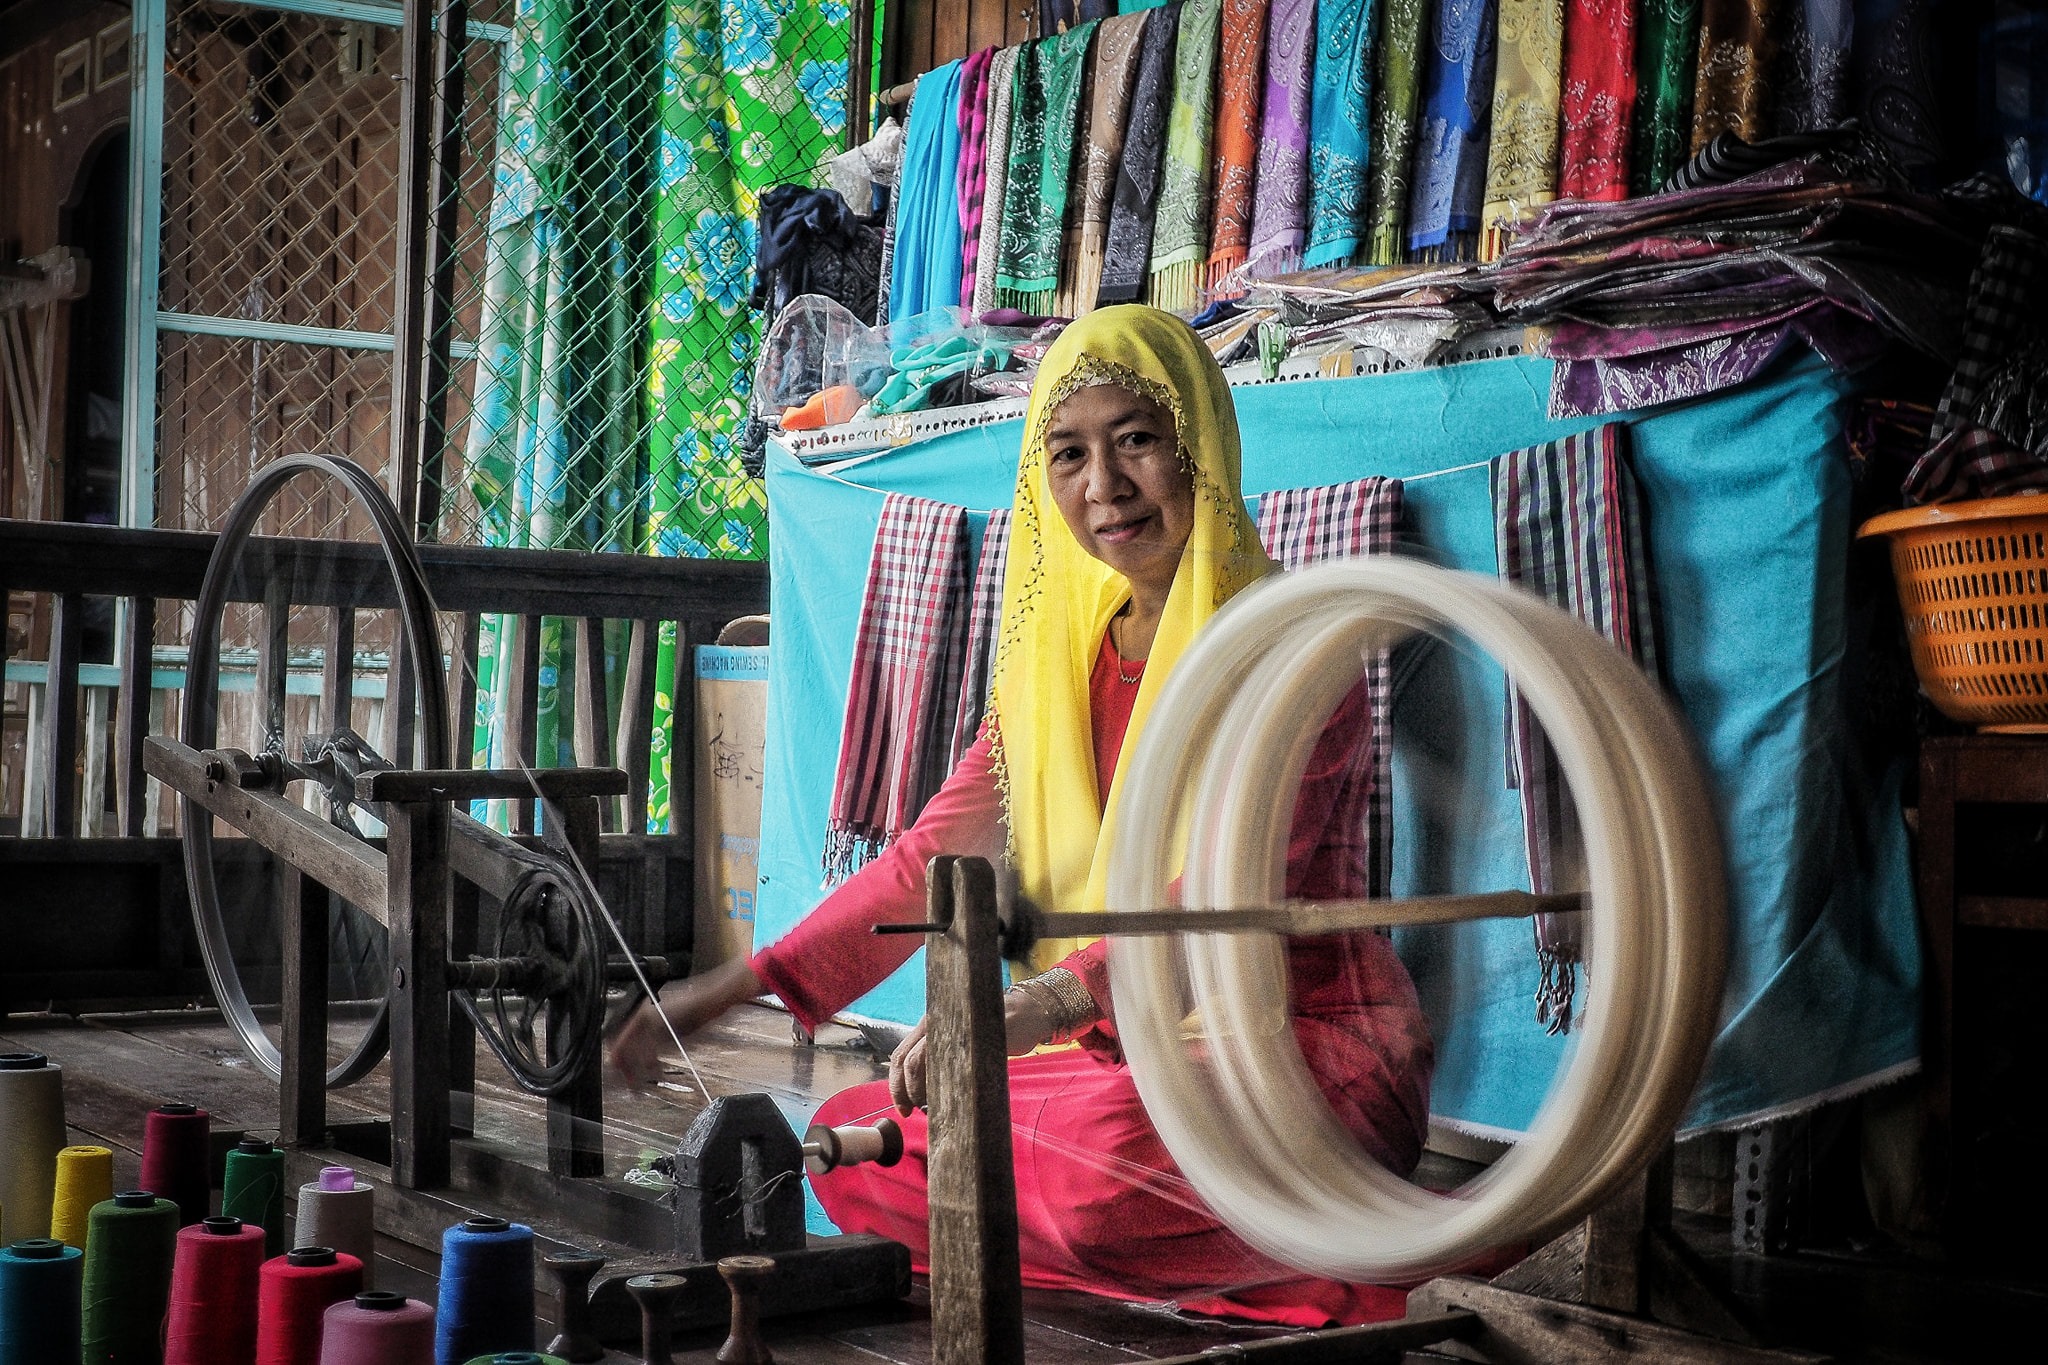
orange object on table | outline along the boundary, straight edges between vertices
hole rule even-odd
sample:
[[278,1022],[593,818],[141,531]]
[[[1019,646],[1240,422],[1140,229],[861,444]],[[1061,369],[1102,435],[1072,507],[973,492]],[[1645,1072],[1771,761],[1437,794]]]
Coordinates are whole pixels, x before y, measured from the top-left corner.
[[783,430],[808,430],[843,423],[852,419],[864,400],[859,390],[852,385],[836,385],[816,393],[801,406],[785,409],[779,421]]

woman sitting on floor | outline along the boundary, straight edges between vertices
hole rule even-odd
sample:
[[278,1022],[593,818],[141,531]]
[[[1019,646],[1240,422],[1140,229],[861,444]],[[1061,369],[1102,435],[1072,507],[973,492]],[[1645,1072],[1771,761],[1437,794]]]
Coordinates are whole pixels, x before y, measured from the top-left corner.
[[[767,990],[812,1029],[876,986],[918,947],[915,937],[871,935],[872,924],[925,918],[925,863],[940,852],[1008,858],[1028,899],[1054,909],[1102,909],[1120,771],[1170,670],[1206,620],[1238,590],[1273,570],[1242,503],[1238,428],[1228,387],[1214,359],[1184,321],[1154,309],[1130,306],[1103,309],[1071,325],[1046,355],[1033,390],[1017,482],[990,717],[981,736],[911,828],[774,946],[671,989],[661,1008],[684,1035]],[[1150,1124],[1117,1044],[1104,943],[1068,944],[1056,965],[1014,985],[1005,997],[1024,1281],[1306,1326],[1399,1315],[1399,1292],[1306,1278],[1255,1252],[1222,1226],[1187,1185]],[[1386,937],[1358,932],[1289,942],[1293,1031],[1327,1101],[1365,1148],[1395,1173],[1413,1170],[1426,1131],[1432,1046],[1413,986]],[[818,1123],[853,1123],[894,1106],[905,1115],[906,1158],[896,1167],[849,1166],[813,1179],[820,1202],[842,1230],[883,1234],[908,1244],[921,1270],[928,1255],[923,1099],[925,1033],[921,1024],[891,1056],[889,1080],[849,1089],[823,1106]],[[1296,805],[1286,874],[1289,897],[1342,898],[1367,895],[1364,814],[1369,768],[1352,760],[1367,738],[1370,711],[1361,685],[1324,730]],[[614,1042],[612,1057],[631,1082],[651,1081],[667,1031],[644,1004]],[[1026,1056],[1039,1046],[1070,1040],[1080,1047]]]

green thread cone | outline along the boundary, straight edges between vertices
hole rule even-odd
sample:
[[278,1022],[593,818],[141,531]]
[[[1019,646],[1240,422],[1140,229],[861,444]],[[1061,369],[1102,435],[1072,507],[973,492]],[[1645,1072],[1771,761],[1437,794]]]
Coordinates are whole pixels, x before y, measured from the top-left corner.
[[177,1203],[143,1192],[126,1192],[94,1206],[88,1214],[87,1252],[84,1259],[82,1297],[84,1359],[94,1365],[161,1365],[163,1332],[180,1212]]
[[246,1138],[227,1154],[220,1214],[241,1218],[244,1223],[262,1227],[265,1233],[265,1257],[274,1257],[287,1251],[284,1232],[284,1152],[259,1140]]

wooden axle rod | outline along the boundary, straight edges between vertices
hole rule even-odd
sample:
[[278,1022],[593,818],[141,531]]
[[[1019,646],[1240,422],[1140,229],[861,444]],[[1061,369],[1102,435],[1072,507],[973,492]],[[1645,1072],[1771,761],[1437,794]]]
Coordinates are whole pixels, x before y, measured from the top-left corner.
[[[1487,893],[1405,898],[1283,902],[1277,905],[1223,909],[1164,909],[1122,912],[1052,912],[1020,907],[1013,923],[1006,926],[1005,949],[1012,955],[1042,938],[1054,937],[1266,932],[1306,936],[1361,930],[1461,922],[1489,918],[1526,918],[1537,914],[1574,913],[1585,910],[1585,893],[1536,894],[1513,890]],[[948,925],[924,922],[875,925],[875,934],[926,934],[946,932]]]

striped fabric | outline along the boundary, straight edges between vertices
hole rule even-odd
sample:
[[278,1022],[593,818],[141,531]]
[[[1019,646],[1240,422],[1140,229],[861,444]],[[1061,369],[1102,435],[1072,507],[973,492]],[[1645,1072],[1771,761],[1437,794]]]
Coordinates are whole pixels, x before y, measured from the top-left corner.
[[[1610,424],[1573,436],[1501,455],[1491,463],[1490,480],[1500,575],[1587,622],[1655,677],[1657,668],[1652,628],[1652,598],[1641,501],[1623,446],[1623,426]],[[1531,890],[1541,892],[1584,889],[1577,821],[1555,753],[1530,710],[1510,684],[1507,767],[1509,785],[1520,790]],[[1535,930],[1542,977],[1536,997],[1538,1020],[1553,1034],[1569,1031],[1580,949],[1578,915],[1538,916]]]
[[968,540],[965,509],[892,492],[884,502],[864,590],[823,860],[827,884],[840,882],[886,848],[912,822],[945,777],[967,628]]
[[989,695],[995,647],[999,634],[1003,582],[1006,565],[1011,511],[1004,508],[991,512],[976,565],[961,680],[958,691],[952,740],[948,755],[948,771],[957,764],[978,735]]
[[[1371,477],[1340,484],[1269,492],[1260,498],[1257,529],[1267,553],[1287,571],[1330,560],[1394,552],[1403,503],[1403,485],[1399,480]],[[1391,677],[1390,651],[1380,651],[1368,665],[1366,676],[1370,705],[1370,735],[1354,756],[1356,780],[1344,784],[1347,795],[1355,798],[1356,808],[1336,812],[1333,826],[1363,829],[1366,836],[1365,859],[1369,894],[1382,897],[1390,895],[1392,856],[1391,751],[1390,725]]]

